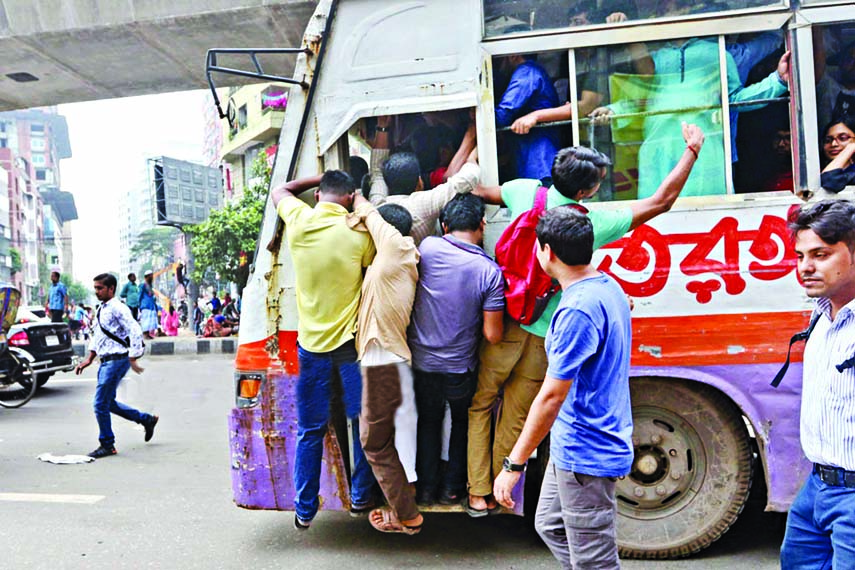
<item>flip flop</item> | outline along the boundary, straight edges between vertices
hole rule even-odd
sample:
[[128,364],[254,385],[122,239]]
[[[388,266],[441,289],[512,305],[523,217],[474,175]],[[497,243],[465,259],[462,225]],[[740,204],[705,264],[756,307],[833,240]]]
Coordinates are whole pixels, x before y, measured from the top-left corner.
[[[373,528],[381,532],[388,533],[400,533],[409,535],[413,535],[417,534],[421,531],[422,525],[412,526],[408,526],[401,523],[390,507],[380,507],[372,511],[369,515],[369,521]],[[382,520],[378,522],[375,518],[375,513],[382,515]]]
[[501,510],[501,506],[497,504],[497,505],[491,508],[479,509],[472,507],[467,496],[462,502],[465,511],[471,518],[480,518],[485,516],[498,514]]

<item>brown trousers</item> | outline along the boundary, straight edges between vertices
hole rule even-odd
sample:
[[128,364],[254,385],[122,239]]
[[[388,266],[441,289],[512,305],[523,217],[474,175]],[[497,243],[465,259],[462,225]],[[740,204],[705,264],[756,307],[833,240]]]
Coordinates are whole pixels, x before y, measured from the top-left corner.
[[378,366],[362,367],[363,378],[362,407],[360,418],[360,438],[365,456],[390,506],[395,512],[400,521],[412,520],[420,514],[416,504],[414,488],[409,483],[395,447],[395,415],[402,402],[402,398],[398,363]]
[[[521,432],[530,408],[543,382],[547,368],[547,361],[543,338],[527,333],[514,321],[506,318],[502,342],[494,345],[483,343],[480,352],[480,362],[477,387],[469,412],[468,449],[468,475],[469,493],[475,496],[486,496],[491,494],[494,477],[501,471],[503,458],[509,454]],[[492,414],[499,395],[503,389],[504,393],[496,425],[494,440],[491,445],[491,432]]]

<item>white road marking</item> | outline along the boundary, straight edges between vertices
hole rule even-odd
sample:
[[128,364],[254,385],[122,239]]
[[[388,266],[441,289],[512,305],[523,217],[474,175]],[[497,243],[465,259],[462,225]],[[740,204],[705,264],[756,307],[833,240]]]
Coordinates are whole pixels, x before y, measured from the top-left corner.
[[94,504],[104,499],[104,495],[85,495],[63,494],[46,494],[24,493],[0,493],[0,501],[13,502],[27,502],[50,503],[73,504]]
[[72,384],[88,382],[95,382],[98,378],[66,378],[64,379],[52,379],[48,381],[50,385],[63,384]]

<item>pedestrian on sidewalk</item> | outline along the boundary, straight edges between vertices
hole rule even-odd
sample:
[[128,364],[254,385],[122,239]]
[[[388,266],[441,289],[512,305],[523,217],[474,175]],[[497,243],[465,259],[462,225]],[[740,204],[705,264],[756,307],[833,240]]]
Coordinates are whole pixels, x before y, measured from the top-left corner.
[[144,354],[141,326],[133,319],[129,309],[115,297],[117,281],[113,275],[106,273],[94,277],[95,296],[101,302],[93,322],[94,334],[89,346],[89,355],[76,367],[76,374],[80,375],[98,356],[100,363],[94,400],[94,409],[99,428],[99,447],[88,455],[97,459],[116,455],[115,437],[111,427],[111,413],[142,425],[145,430],[144,441],[150,441],[160,417],[142,412],[116,401],[116,392],[119,384],[130,368],[140,375],[143,371],[136,360]]
[[808,297],[817,299],[804,353],[800,425],[800,440],[805,455],[814,468],[790,508],[781,554],[781,566],[784,570],[826,568],[855,568],[855,430],[855,205],[843,200],[825,200],[803,208],[790,224],[798,260],[798,274]]
[[145,338],[151,339],[156,336],[158,327],[157,306],[154,295],[153,282],[153,272],[149,270],[144,273],[144,281],[140,288],[139,297],[140,319],[140,324]]
[[128,280],[123,287],[119,295],[121,300],[127,305],[135,321],[139,319],[140,288],[136,283],[136,277],[135,273],[129,273],[127,277]]
[[68,304],[68,295],[66,285],[60,281],[60,273],[56,271],[52,271],[50,277],[52,285],[49,290],[48,309],[51,322],[58,323],[62,323]]

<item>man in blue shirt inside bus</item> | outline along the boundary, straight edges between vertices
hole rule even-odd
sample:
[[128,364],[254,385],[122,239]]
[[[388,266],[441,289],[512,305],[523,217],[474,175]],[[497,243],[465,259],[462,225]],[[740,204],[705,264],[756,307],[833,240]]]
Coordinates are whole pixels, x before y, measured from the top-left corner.
[[[522,55],[512,55],[499,61],[500,70],[512,71],[509,84],[495,110],[497,128],[509,126],[518,118],[537,110],[556,107],[559,103],[552,81],[544,69],[534,60]],[[540,128],[523,135],[511,137],[508,142],[514,146],[513,153],[515,161],[515,177],[542,180],[551,176],[552,163],[559,146],[558,134],[554,128]]]

